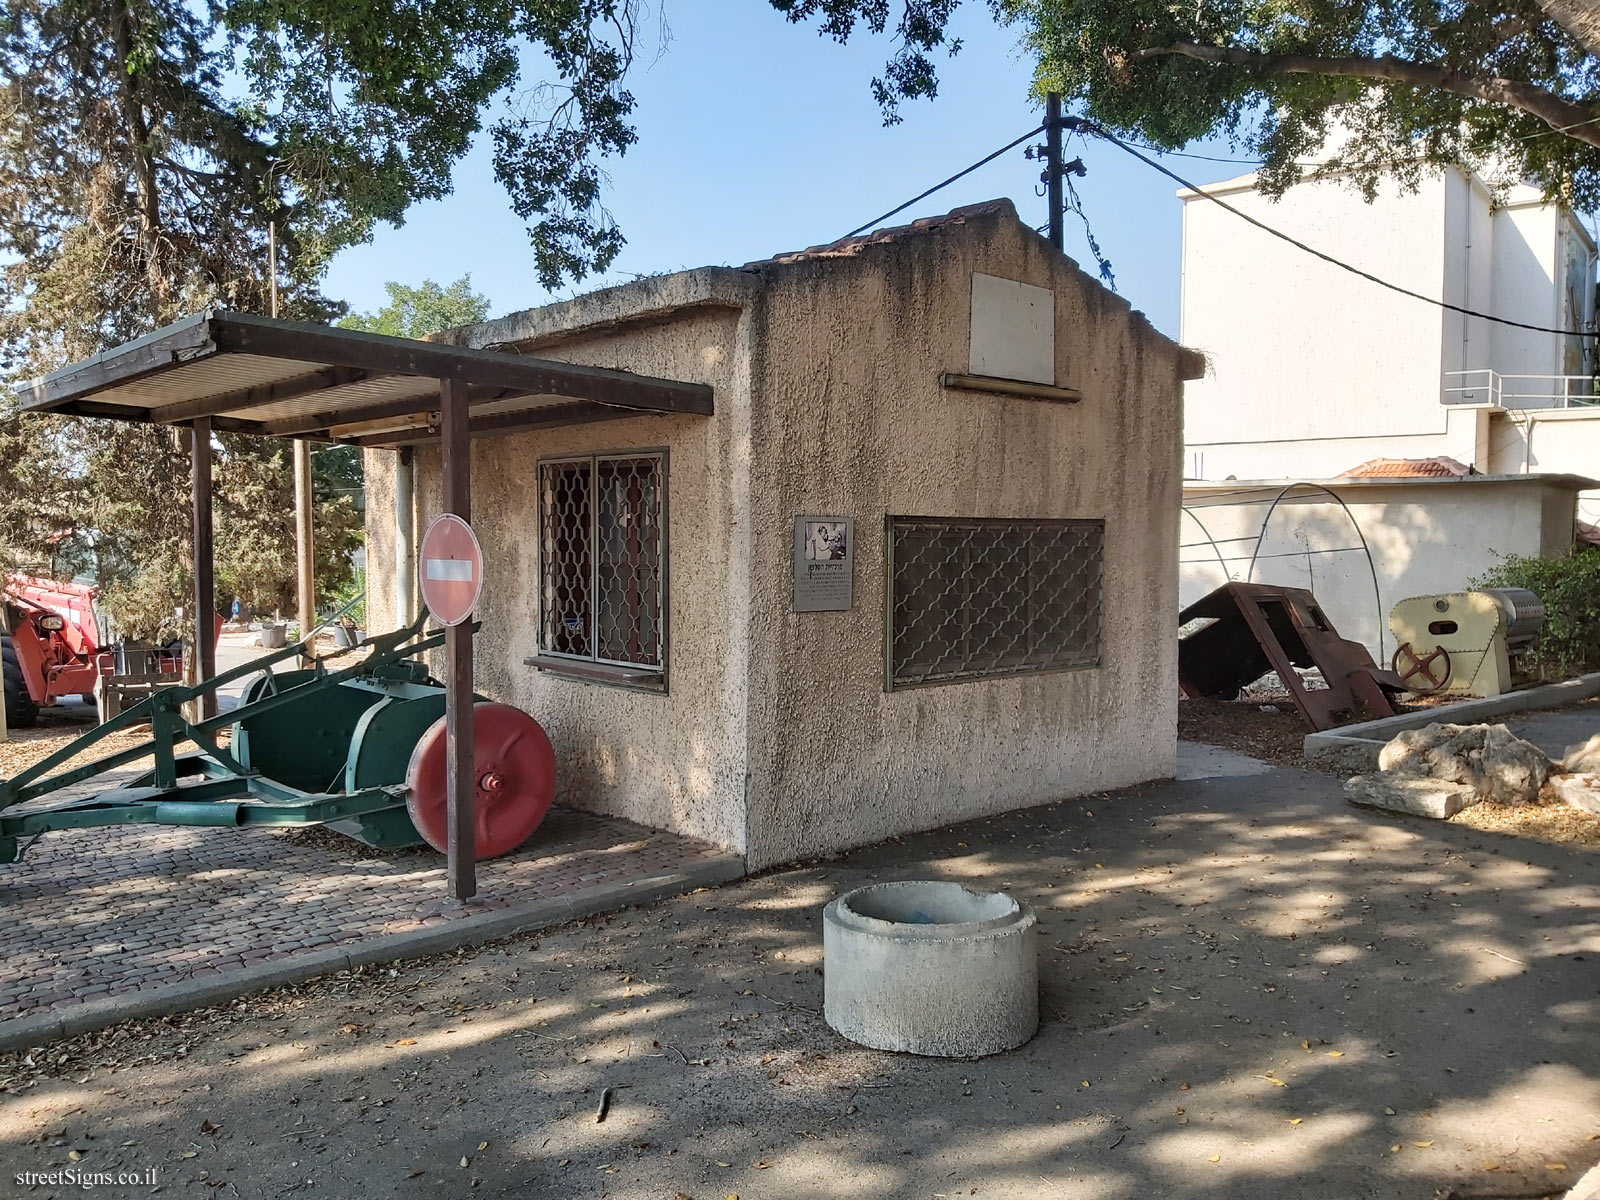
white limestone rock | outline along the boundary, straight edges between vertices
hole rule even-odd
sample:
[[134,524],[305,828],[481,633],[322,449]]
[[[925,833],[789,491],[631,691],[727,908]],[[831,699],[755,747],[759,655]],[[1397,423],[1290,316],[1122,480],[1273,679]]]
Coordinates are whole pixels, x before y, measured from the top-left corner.
[[1600,732],[1583,742],[1566,748],[1561,765],[1564,771],[1572,773],[1589,773],[1600,774]]
[[1470,786],[1484,798],[1508,804],[1532,803],[1550,775],[1553,764],[1537,746],[1515,736],[1505,725],[1461,725],[1434,723],[1419,729],[1402,731],[1384,747],[1379,756],[1380,770],[1397,775],[1424,778]]
[[1582,772],[1553,775],[1550,781],[1551,790],[1567,805],[1590,813],[1600,814],[1600,773]]
[[1480,802],[1482,797],[1472,785],[1420,776],[1386,772],[1357,776],[1346,781],[1344,788],[1346,797],[1351,803],[1419,816],[1444,819]]

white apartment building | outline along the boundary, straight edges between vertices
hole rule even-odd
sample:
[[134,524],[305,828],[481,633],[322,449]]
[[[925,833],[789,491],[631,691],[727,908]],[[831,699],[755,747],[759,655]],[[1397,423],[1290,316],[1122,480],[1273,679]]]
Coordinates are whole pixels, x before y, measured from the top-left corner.
[[1182,342],[1209,356],[1208,375],[1186,389],[1186,475],[1194,479],[1311,479],[1336,476],[1370,459],[1451,457],[1484,473],[1595,473],[1600,467],[1600,408],[1581,407],[1594,402],[1592,339],[1526,330],[1471,317],[1383,288],[1257,229],[1206,198],[1216,197],[1338,260],[1436,300],[1531,325],[1575,331],[1594,328],[1596,244],[1578,218],[1518,184],[1497,206],[1482,178],[1463,170],[1426,177],[1414,193],[1387,184],[1371,205],[1345,180],[1307,181],[1273,202],[1255,189],[1253,175],[1178,193],[1183,202]]
[[1574,518],[1600,523],[1600,419],[1592,338],[1529,330],[1463,314],[1380,286],[1254,227],[1207,198],[1212,195],[1339,261],[1445,304],[1552,330],[1594,329],[1596,245],[1578,218],[1519,185],[1496,204],[1482,178],[1453,169],[1423,180],[1414,193],[1387,184],[1371,205],[1344,180],[1307,181],[1274,202],[1256,190],[1253,175],[1183,192],[1182,343],[1207,355],[1207,372],[1185,390],[1185,526],[1180,552],[1180,596],[1187,605],[1229,578],[1311,587],[1339,628],[1387,664],[1386,613],[1404,596],[1464,589],[1506,554],[1557,556],[1573,545]]

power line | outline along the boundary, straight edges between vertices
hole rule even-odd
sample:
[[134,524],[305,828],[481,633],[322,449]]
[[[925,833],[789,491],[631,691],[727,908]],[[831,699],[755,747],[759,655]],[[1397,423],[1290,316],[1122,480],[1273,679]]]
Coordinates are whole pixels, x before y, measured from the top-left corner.
[[878,227],[881,223],[992,161],[1043,131],[1046,125],[1040,124],[1018,138],[884,214],[862,225],[846,234],[846,238],[853,237]]
[[[1250,224],[1310,255],[1386,289],[1465,316],[1505,326],[1561,336],[1596,337],[1596,332],[1547,327],[1482,313],[1399,285],[1314,248],[1250,215],[1143,154],[1096,123],[1080,117],[1062,117],[1061,126],[1073,132],[1097,137],[1108,142],[1162,174]],[[1041,124],[903,203],[846,234],[846,238],[858,236],[996,159],[1046,129],[1047,124]],[[1599,121],[1598,117],[1550,132],[1558,133]],[[1077,212],[1087,220],[1080,207]]]
[[[1266,164],[1266,160],[1246,159],[1200,154],[1186,151],[1168,150],[1141,140],[1131,142],[1141,148],[1166,157],[1178,157],[1218,163],[1246,166],[1260,166]],[[1309,163],[1300,163],[1301,166],[1316,165]]]
[[[1243,166],[1267,166],[1267,160],[1209,155],[1163,148],[1141,139],[1128,139],[1129,144],[1165,157],[1176,157]],[[1540,130],[1534,133],[1509,139],[1510,144],[1517,144],[1546,137],[1564,135],[1572,130],[1600,122],[1600,116],[1568,125]],[[1385,159],[1374,165],[1382,167],[1397,166],[1422,160],[1413,154]],[[1326,165],[1325,161],[1313,160],[1296,161],[1295,166],[1316,169]]]
[[1248,223],[1310,255],[1387,289],[1462,315],[1520,329],[1563,336],[1596,337],[1593,332],[1552,328],[1486,314],[1406,288],[1314,248],[1256,218],[1191,182],[1140,152],[1095,123],[1082,118],[1063,118],[1084,132],[1108,142],[1183,186],[1195,192]]

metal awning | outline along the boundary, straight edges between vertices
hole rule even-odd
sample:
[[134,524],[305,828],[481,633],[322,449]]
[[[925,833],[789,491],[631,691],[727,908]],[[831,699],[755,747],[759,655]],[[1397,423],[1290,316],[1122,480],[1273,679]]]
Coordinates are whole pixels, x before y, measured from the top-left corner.
[[657,413],[712,414],[711,387],[495,351],[480,350],[251,315],[206,311],[20,387],[21,410],[164,424],[187,424],[206,417],[217,430],[390,447],[434,441],[439,436],[442,380],[462,385],[472,435],[575,424]]
[[[212,493],[212,429],[392,449],[437,440],[440,445],[442,512],[471,520],[470,438],[496,432],[580,424],[646,414],[712,414],[711,386],[536,358],[241,314],[207,311],[55,372],[18,389],[21,410],[188,427],[192,474],[194,613],[215,613]],[[445,631],[449,831],[447,874],[453,895],[464,901],[476,893],[472,625],[456,624]],[[301,609],[310,612],[310,469],[303,454],[296,466]],[[215,675],[214,642],[199,636],[193,657],[199,681]]]

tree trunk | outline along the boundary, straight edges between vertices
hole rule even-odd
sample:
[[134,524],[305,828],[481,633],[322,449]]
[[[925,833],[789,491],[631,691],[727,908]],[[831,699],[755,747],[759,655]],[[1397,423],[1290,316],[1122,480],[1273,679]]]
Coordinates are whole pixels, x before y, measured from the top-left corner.
[[1591,57],[1600,58],[1600,4],[1593,0],[1535,0],[1545,15],[1562,26],[1583,48]]
[[138,240],[149,280],[159,309],[164,303],[167,291],[165,277],[158,263],[157,246],[160,230],[159,202],[149,128],[139,93],[137,78],[131,69],[134,46],[132,19],[126,0],[113,0],[112,17],[120,109],[131,154],[139,216]]
[[[1439,91],[1518,109],[1547,123],[1553,131],[1600,149],[1600,117],[1589,108],[1527,81],[1455,71],[1434,63],[1418,62],[1391,55],[1372,57],[1345,57],[1302,54],[1268,54],[1250,50],[1179,41],[1167,46],[1142,49],[1133,56],[1142,59],[1177,56],[1241,69],[1265,76],[1305,74],[1353,78]],[[1587,4],[1589,0],[1549,0],[1553,3]]]

